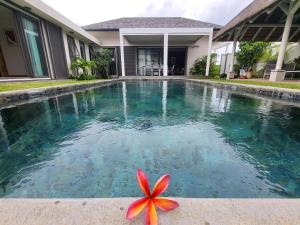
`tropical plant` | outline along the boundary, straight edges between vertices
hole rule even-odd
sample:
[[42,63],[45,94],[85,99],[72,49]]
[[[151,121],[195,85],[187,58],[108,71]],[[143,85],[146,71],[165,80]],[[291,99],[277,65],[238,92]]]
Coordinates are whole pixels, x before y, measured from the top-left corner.
[[162,193],[168,188],[170,176],[168,175],[164,175],[160,178],[158,180],[154,186],[152,193],[151,193],[149,185],[148,179],[142,170],[138,169],[137,174],[137,180],[142,192],[147,196],[137,200],[130,205],[127,211],[126,219],[132,219],[139,215],[146,207],[145,218],[145,225],[158,225],[158,219],[155,206],[161,210],[167,212],[179,207],[179,204],[175,201],[170,199],[159,197],[157,196]]
[[299,70],[300,68],[300,55],[299,57],[294,59],[293,61],[296,65],[296,70]]
[[246,69],[250,72],[254,64],[258,62],[261,57],[266,49],[267,48],[270,46],[270,43],[266,42],[240,42],[239,48],[241,49],[236,53],[237,62],[238,61],[241,66],[242,67]]
[[[194,63],[192,68],[190,69],[190,73],[194,75],[204,75],[206,71],[207,57],[208,56],[203,56],[203,57],[196,59]],[[220,66],[219,66],[215,64],[217,56],[217,55],[218,54],[215,53],[211,54],[211,57],[209,71],[209,75],[214,77],[219,75],[220,71]]]
[[95,63],[97,71],[101,74],[104,74],[108,79],[109,75],[109,69],[111,62],[112,64],[113,51],[110,49],[101,49],[101,50],[95,53]]
[[96,76],[92,75],[92,70],[95,66],[95,62],[93,60],[89,61],[80,57],[76,56],[78,57],[75,57],[71,64],[71,69],[76,71],[75,75],[73,75],[74,78],[78,80],[88,80],[96,78],[94,77]]

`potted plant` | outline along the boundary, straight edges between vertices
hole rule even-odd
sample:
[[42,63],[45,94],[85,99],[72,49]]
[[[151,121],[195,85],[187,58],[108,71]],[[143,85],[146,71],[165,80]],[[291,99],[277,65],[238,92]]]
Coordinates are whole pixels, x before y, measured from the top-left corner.
[[245,77],[249,79],[250,78],[252,77],[252,70],[253,66],[257,63],[263,54],[265,52],[266,48],[270,46],[270,43],[266,42],[240,42],[239,48],[241,49],[236,53],[236,56],[237,60],[240,64],[245,70]]

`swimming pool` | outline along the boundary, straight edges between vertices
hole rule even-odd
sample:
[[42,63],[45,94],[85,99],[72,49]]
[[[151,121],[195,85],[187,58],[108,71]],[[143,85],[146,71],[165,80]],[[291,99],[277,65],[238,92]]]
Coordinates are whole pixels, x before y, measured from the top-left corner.
[[268,99],[251,97],[186,81],[124,81],[80,92],[54,97],[47,100],[1,109],[0,120],[0,197],[11,197],[75,198],[84,197],[125,197],[142,195],[135,181],[136,168],[142,168],[147,174],[152,184],[161,175],[165,173],[171,174],[171,184],[165,195],[184,197],[220,197],[247,198],[300,197],[300,108],[292,104],[285,104]]

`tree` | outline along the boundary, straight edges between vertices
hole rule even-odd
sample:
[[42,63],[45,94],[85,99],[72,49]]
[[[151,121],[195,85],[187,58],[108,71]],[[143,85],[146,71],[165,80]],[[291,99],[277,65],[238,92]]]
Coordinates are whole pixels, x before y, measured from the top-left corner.
[[96,52],[94,61],[95,59],[96,68],[100,73],[103,72],[105,73],[106,77],[108,77],[109,71],[109,67],[112,62],[113,52],[111,49],[101,49],[100,51]]
[[241,49],[236,53],[237,62],[238,61],[239,62],[241,66],[245,68],[249,71],[253,66],[254,64],[258,62],[261,57],[264,53],[266,49],[270,46],[270,43],[266,42],[240,42],[239,48]]

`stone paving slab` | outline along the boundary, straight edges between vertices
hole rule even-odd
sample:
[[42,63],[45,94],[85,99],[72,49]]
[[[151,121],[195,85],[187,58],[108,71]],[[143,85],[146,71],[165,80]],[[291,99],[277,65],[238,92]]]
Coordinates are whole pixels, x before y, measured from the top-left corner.
[[[3,225],[94,225],[136,225],[143,224],[143,217],[141,214],[136,220],[130,221],[125,220],[126,209],[131,202],[135,200],[134,198],[111,198],[109,199],[4,199],[0,200],[0,224]],[[176,198],[180,205],[178,209],[168,213],[163,213],[159,212],[159,224],[164,225],[248,225],[300,225],[300,200],[292,199],[200,199]]]

